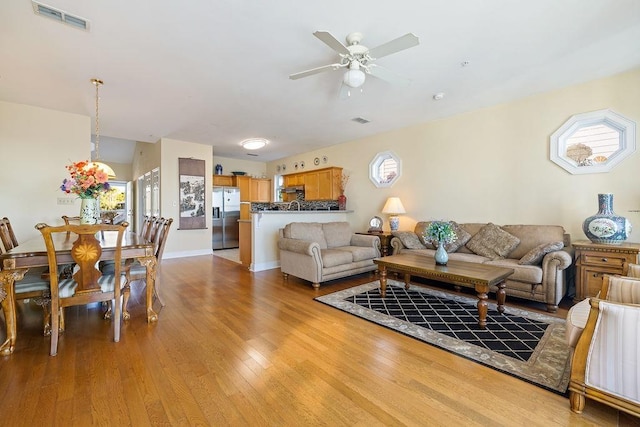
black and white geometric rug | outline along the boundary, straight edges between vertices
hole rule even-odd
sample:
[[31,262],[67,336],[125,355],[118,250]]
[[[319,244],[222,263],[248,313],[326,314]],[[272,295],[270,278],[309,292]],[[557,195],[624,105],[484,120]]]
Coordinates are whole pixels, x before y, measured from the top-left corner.
[[477,299],[463,295],[443,292],[414,285],[408,290],[404,290],[404,283],[393,280],[387,280],[387,298],[381,299],[379,291],[379,280],[316,298],[318,301],[467,358],[561,394],[566,393],[570,372],[570,350],[565,341],[565,320],[543,314],[509,307],[508,297],[504,314],[499,314],[495,303],[489,302],[486,329],[480,329],[477,322]]

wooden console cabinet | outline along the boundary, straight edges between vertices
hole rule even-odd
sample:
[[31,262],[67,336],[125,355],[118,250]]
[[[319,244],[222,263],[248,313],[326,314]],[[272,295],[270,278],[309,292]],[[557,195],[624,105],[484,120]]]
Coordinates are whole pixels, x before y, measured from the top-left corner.
[[640,244],[634,243],[623,243],[619,245],[599,244],[588,241],[577,241],[572,243],[575,249],[576,265],[576,292],[575,301],[580,301],[588,297],[596,296],[601,289],[604,275],[607,274],[626,275],[628,271],[628,263],[638,263],[638,254],[640,251]]

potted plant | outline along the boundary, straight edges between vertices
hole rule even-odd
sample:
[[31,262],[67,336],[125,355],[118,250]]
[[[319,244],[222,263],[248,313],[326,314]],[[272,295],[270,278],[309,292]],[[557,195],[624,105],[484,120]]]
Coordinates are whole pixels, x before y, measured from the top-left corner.
[[432,221],[425,231],[424,236],[425,241],[431,242],[437,249],[434,257],[437,265],[446,265],[448,261],[448,255],[444,246],[455,241],[458,238],[451,222],[447,221]]

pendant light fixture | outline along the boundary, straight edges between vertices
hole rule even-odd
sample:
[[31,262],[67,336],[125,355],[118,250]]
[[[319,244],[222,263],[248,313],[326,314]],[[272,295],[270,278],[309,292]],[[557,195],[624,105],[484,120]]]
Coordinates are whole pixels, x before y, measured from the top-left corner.
[[100,139],[99,116],[99,87],[104,83],[101,79],[93,78],[91,82],[95,87],[95,136],[95,159],[88,165],[91,167],[96,167],[104,172],[108,175],[109,179],[112,179],[116,177],[115,173],[111,167],[104,163],[100,161],[100,154],[99,147]]

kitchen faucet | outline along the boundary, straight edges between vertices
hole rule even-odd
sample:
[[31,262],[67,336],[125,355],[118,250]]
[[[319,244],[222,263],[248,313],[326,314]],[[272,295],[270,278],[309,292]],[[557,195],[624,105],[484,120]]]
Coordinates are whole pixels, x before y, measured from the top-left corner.
[[290,202],[289,201],[289,205],[287,209],[290,210],[292,209],[292,206],[294,202],[297,204],[297,210],[300,211],[300,202],[298,200],[294,200]]

